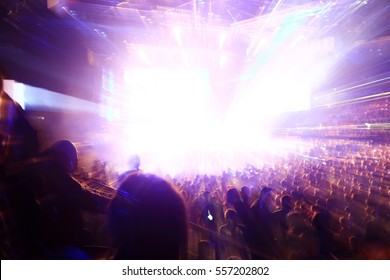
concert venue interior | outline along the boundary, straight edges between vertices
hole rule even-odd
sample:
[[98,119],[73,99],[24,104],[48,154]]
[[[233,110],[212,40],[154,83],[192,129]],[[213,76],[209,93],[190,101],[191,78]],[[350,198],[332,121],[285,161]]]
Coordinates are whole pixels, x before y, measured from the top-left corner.
[[[0,5],[0,70],[4,80],[1,98],[0,203],[0,255],[2,259],[372,259],[390,259],[390,4],[383,0],[3,0]],[[70,155],[74,146],[78,156]]]

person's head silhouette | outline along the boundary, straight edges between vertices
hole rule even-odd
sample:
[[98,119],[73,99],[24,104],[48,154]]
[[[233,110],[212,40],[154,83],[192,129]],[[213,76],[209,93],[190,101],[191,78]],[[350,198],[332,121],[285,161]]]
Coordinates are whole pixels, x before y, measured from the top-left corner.
[[146,174],[131,174],[123,181],[118,189],[116,194],[109,207],[109,227],[111,234],[114,248],[116,252],[115,258],[120,259],[179,259],[186,258],[187,248],[187,225],[186,210],[184,202],[181,197],[168,182],[154,175]]
[[42,153],[44,156],[48,156],[50,159],[54,161],[66,171],[72,174],[76,170],[78,163],[78,153],[76,147],[68,140],[61,140],[56,142],[49,148]]
[[134,154],[130,155],[128,162],[130,172],[131,171],[139,170],[140,164],[140,158],[138,154]]

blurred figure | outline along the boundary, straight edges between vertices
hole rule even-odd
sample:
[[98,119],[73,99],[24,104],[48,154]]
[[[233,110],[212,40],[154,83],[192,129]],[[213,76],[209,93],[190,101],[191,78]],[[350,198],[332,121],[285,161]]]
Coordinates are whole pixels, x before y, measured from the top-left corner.
[[319,242],[320,256],[321,259],[332,259],[336,248],[335,239],[334,235],[330,229],[329,222],[330,218],[326,213],[318,212],[314,214],[311,222],[313,227],[316,231],[319,238]]
[[196,259],[199,260],[214,260],[213,254],[213,250],[212,246],[210,242],[206,240],[200,240],[198,244],[198,255]]
[[244,238],[245,226],[238,224],[237,218],[238,219],[236,211],[233,209],[228,209],[225,213],[226,224],[225,224],[220,227],[219,232],[222,236],[224,240],[219,247],[221,251],[221,259],[227,259],[232,256],[236,256],[242,259],[249,259],[250,257],[249,251],[247,248]]
[[285,259],[296,259],[303,260],[314,259],[318,259],[319,255],[319,241],[316,235],[315,231],[311,225],[306,222],[301,214],[297,212],[290,212],[287,217],[289,228],[286,238],[286,246],[284,249]]
[[187,259],[187,225],[186,208],[182,198],[167,181],[154,175],[138,174],[130,174],[121,184],[109,206],[109,227],[114,251],[113,254],[113,259]]
[[117,181],[119,186],[122,182],[123,182],[125,178],[131,174],[141,173],[140,166],[140,159],[139,155],[135,154],[131,154],[128,161],[128,170],[119,176]]
[[[258,252],[262,252],[266,257],[273,259],[278,257],[275,247],[275,239],[273,235],[274,227],[272,220],[272,216],[271,207],[273,203],[272,189],[264,185],[261,190],[259,198],[253,203],[250,209],[251,213],[254,218],[256,226],[257,233],[256,238],[252,240],[253,246]],[[261,256],[251,256],[254,258],[264,258]]]
[[204,191],[202,195],[203,197],[203,204],[200,213],[199,220],[199,224],[203,227],[208,230],[205,234],[204,238],[210,241],[213,246],[215,245],[215,233],[217,232],[217,228],[216,217],[217,217],[214,205],[213,200],[209,191]]
[[87,244],[89,237],[88,233],[84,227],[85,223],[83,213],[83,211],[102,214],[105,208],[108,204],[109,199],[92,193],[83,188],[72,176],[78,164],[78,156],[76,148],[70,141],[66,140],[56,141],[50,148],[42,152],[37,164],[30,169],[28,174],[31,188],[39,205],[44,225],[44,230],[42,238],[42,242],[48,251],[46,258],[53,258],[57,259],[66,258],[78,258],[85,255],[82,251],[83,246]]
[[292,210],[292,205],[291,196],[286,194],[281,197],[281,208],[278,209],[271,214],[272,215],[271,219],[272,225],[271,231],[272,229],[272,235],[275,241],[277,247],[279,252],[284,246],[285,238],[289,227],[288,225],[287,216]]
[[233,208],[236,212],[241,222],[246,226],[252,222],[252,216],[251,218],[250,208],[247,204],[243,202],[238,191],[235,187],[231,186],[230,186],[228,190],[226,192],[226,206],[229,207]]
[[239,193],[237,189],[231,186],[226,193],[226,202],[227,206],[231,206],[236,211],[238,223],[242,223],[245,229],[243,233],[244,239],[246,244],[251,250],[251,259],[262,259],[266,258],[261,250],[260,252],[262,241],[260,234],[260,230],[258,222],[252,212],[250,207],[242,201]]
[[2,237],[0,241],[0,255],[6,258],[29,258],[33,256],[36,249],[39,245],[30,241],[36,239],[38,234],[36,227],[38,226],[31,217],[38,217],[39,209],[32,192],[27,189],[24,183],[26,183],[26,178],[21,175],[22,171],[33,161],[39,150],[39,143],[36,131],[29,123],[22,108],[4,91],[3,77],[0,72],[0,236]]
[[288,229],[287,217],[288,213],[292,210],[292,203],[291,196],[289,195],[283,195],[281,198],[281,208],[278,209],[272,213],[272,218],[273,220],[280,229],[285,233]]
[[243,186],[240,190],[240,194],[243,202],[247,205],[250,206],[250,202],[251,192],[249,187],[247,186]]
[[135,154],[134,154],[130,156],[129,159],[128,164],[129,162],[129,171],[137,171],[141,169],[139,169],[140,167],[140,159],[139,155]]

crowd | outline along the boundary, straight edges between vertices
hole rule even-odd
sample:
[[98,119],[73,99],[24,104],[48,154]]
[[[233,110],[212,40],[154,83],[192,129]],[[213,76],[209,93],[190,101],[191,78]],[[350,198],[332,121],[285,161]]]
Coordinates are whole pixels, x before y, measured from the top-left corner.
[[[206,238],[213,245],[215,257],[227,259],[235,247],[238,250],[232,256],[247,259],[249,254],[250,258],[285,259],[354,259],[389,258],[390,233],[389,182],[389,146],[366,143],[353,143],[337,140],[316,140],[307,151],[290,155],[260,168],[250,167],[240,171],[225,173],[219,176],[201,176],[192,180],[178,180],[174,182],[180,187],[187,204],[190,208],[190,222],[206,227],[207,218],[206,214],[210,212],[215,219],[214,229],[220,229],[216,239]],[[203,235],[197,239],[205,239]],[[311,143],[306,139],[305,144]],[[230,241],[226,242],[226,235]]]
[[224,170],[218,174],[178,175],[174,177],[143,173],[140,157],[131,157],[129,171],[120,175],[109,170],[109,164],[96,160],[91,170],[78,165],[80,156],[74,144],[67,140],[58,141],[43,151],[37,149],[36,133],[23,117],[23,112],[2,92],[2,104],[8,107],[1,116],[0,212],[0,259],[390,259],[390,149],[388,142],[344,139],[331,137],[308,138],[290,137],[284,140],[297,143],[296,149],[291,149],[258,166],[244,166],[238,170]]
[[283,127],[319,127],[317,126],[329,127],[355,125],[359,125],[367,123],[373,124],[386,123],[390,123],[390,99],[388,94],[379,98],[370,100],[354,100],[342,102],[328,106],[319,107],[309,111],[302,111],[289,113],[288,116],[281,125]]
[[390,98],[386,95],[374,100],[346,102],[328,107],[320,107],[307,111],[291,112],[281,116],[279,120],[275,125],[275,132],[280,135],[300,136],[308,139],[312,137],[321,138],[355,139],[360,140],[373,140],[377,142],[388,143],[390,140],[388,131],[390,120],[390,109],[389,111]]

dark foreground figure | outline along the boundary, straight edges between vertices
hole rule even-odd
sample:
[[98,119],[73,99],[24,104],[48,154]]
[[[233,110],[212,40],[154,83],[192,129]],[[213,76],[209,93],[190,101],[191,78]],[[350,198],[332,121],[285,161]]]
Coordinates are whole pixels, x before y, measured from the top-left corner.
[[134,174],[125,178],[117,191],[115,196],[109,206],[109,228],[112,239],[114,251],[113,258],[118,259],[185,259],[187,256],[187,225],[186,210],[184,202],[181,197],[168,182],[154,175],[140,174]]

